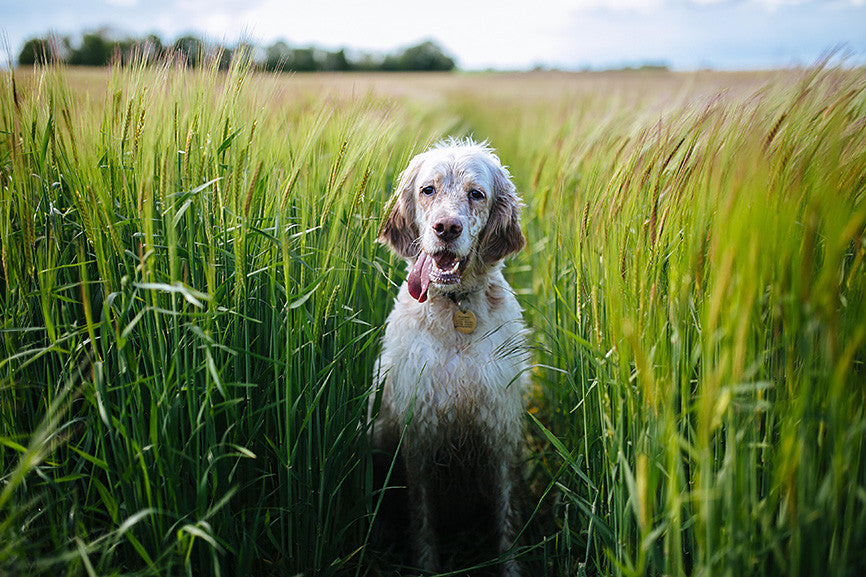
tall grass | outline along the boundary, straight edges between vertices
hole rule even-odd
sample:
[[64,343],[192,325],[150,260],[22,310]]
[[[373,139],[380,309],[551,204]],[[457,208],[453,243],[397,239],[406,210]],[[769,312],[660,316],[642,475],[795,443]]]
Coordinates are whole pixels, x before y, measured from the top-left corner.
[[105,87],[77,85],[78,73],[53,66],[7,75],[0,100],[0,298],[3,345],[0,374],[0,573],[139,574],[374,574],[392,571],[364,550],[369,519],[375,508],[363,431],[372,364],[402,266],[373,240],[396,176],[410,156],[447,132],[470,132],[492,140],[523,191],[528,248],[506,269],[523,302],[536,344],[527,475],[555,518],[543,542],[526,544],[550,574],[856,575],[866,567],[866,473],[864,400],[866,205],[866,79],[861,72],[824,67],[763,77],[644,75],[581,77],[374,77],[367,88],[330,89],[346,79],[290,78],[255,74],[239,59],[226,75],[211,67],[185,71],[170,64],[113,69]]
[[[862,74],[820,67],[785,76],[743,95],[644,97],[631,109],[617,104],[634,96],[624,89],[596,100],[583,96],[545,114],[520,114],[508,126],[487,121],[483,126],[521,167],[535,243],[527,302],[539,332],[542,362],[556,367],[540,377],[538,401],[549,421],[551,457],[542,458],[560,488],[570,532],[560,535],[579,571],[623,574],[774,575],[856,575],[866,569],[866,413],[866,301],[866,203],[866,85]],[[470,115],[484,123],[489,114],[469,102]]]
[[375,256],[372,245],[382,205],[420,123],[400,110],[373,97],[288,102],[271,78],[255,76],[238,62],[227,76],[207,68],[191,72],[172,67],[117,69],[112,74],[102,102],[84,101],[67,87],[67,70],[40,69],[26,80],[7,78],[2,101],[2,300],[3,335],[2,390],[3,485],[0,567],[49,571],[59,564],[75,572],[145,571],[163,575],[179,572],[247,574],[307,571],[328,575],[346,566],[362,543],[370,491],[358,431],[364,420],[366,390],[389,293],[390,262]]

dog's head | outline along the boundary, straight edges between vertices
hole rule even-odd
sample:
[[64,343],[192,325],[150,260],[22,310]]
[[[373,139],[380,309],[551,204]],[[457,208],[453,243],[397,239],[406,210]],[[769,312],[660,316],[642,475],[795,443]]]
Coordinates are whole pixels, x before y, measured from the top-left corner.
[[400,178],[393,207],[380,232],[379,240],[387,244],[399,255],[410,260],[413,265],[408,278],[410,294],[421,302],[426,300],[428,287],[431,283],[445,291],[483,274],[507,255],[520,250],[525,243],[519,224],[520,201],[509,175],[489,146],[469,141],[451,141],[439,144],[413,158]]

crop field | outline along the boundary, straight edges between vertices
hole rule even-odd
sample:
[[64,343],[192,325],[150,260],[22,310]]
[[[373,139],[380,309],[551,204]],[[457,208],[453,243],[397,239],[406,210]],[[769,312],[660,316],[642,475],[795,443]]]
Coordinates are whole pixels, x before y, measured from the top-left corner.
[[95,71],[52,66],[3,72],[0,97],[0,575],[410,575],[368,544],[379,497],[372,487],[366,406],[385,318],[406,270],[375,238],[397,177],[412,156],[449,134],[488,139],[510,170],[525,203],[522,222],[528,245],[505,266],[532,331],[532,388],[526,416],[527,527],[514,551],[531,575],[857,576],[866,566],[866,71],[825,64],[802,70],[746,73],[621,72],[569,74],[265,75],[238,60],[230,71],[181,69],[170,63]]

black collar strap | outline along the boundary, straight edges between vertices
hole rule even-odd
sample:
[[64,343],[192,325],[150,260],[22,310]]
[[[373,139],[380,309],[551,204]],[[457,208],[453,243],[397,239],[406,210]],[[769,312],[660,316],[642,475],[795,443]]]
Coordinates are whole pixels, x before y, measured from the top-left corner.
[[469,295],[473,294],[472,292],[462,293],[454,293],[448,292],[447,296],[458,308],[460,310],[464,312],[467,310],[470,302],[469,299]]

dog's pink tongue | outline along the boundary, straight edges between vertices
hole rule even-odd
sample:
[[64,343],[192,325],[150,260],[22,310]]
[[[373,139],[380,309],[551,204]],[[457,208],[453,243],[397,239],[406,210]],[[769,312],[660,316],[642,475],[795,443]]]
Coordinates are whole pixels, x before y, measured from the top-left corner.
[[409,274],[407,280],[408,288],[410,295],[421,303],[426,302],[428,289],[430,282],[430,272],[432,265],[432,260],[425,251],[421,251],[417,259],[415,264]]

